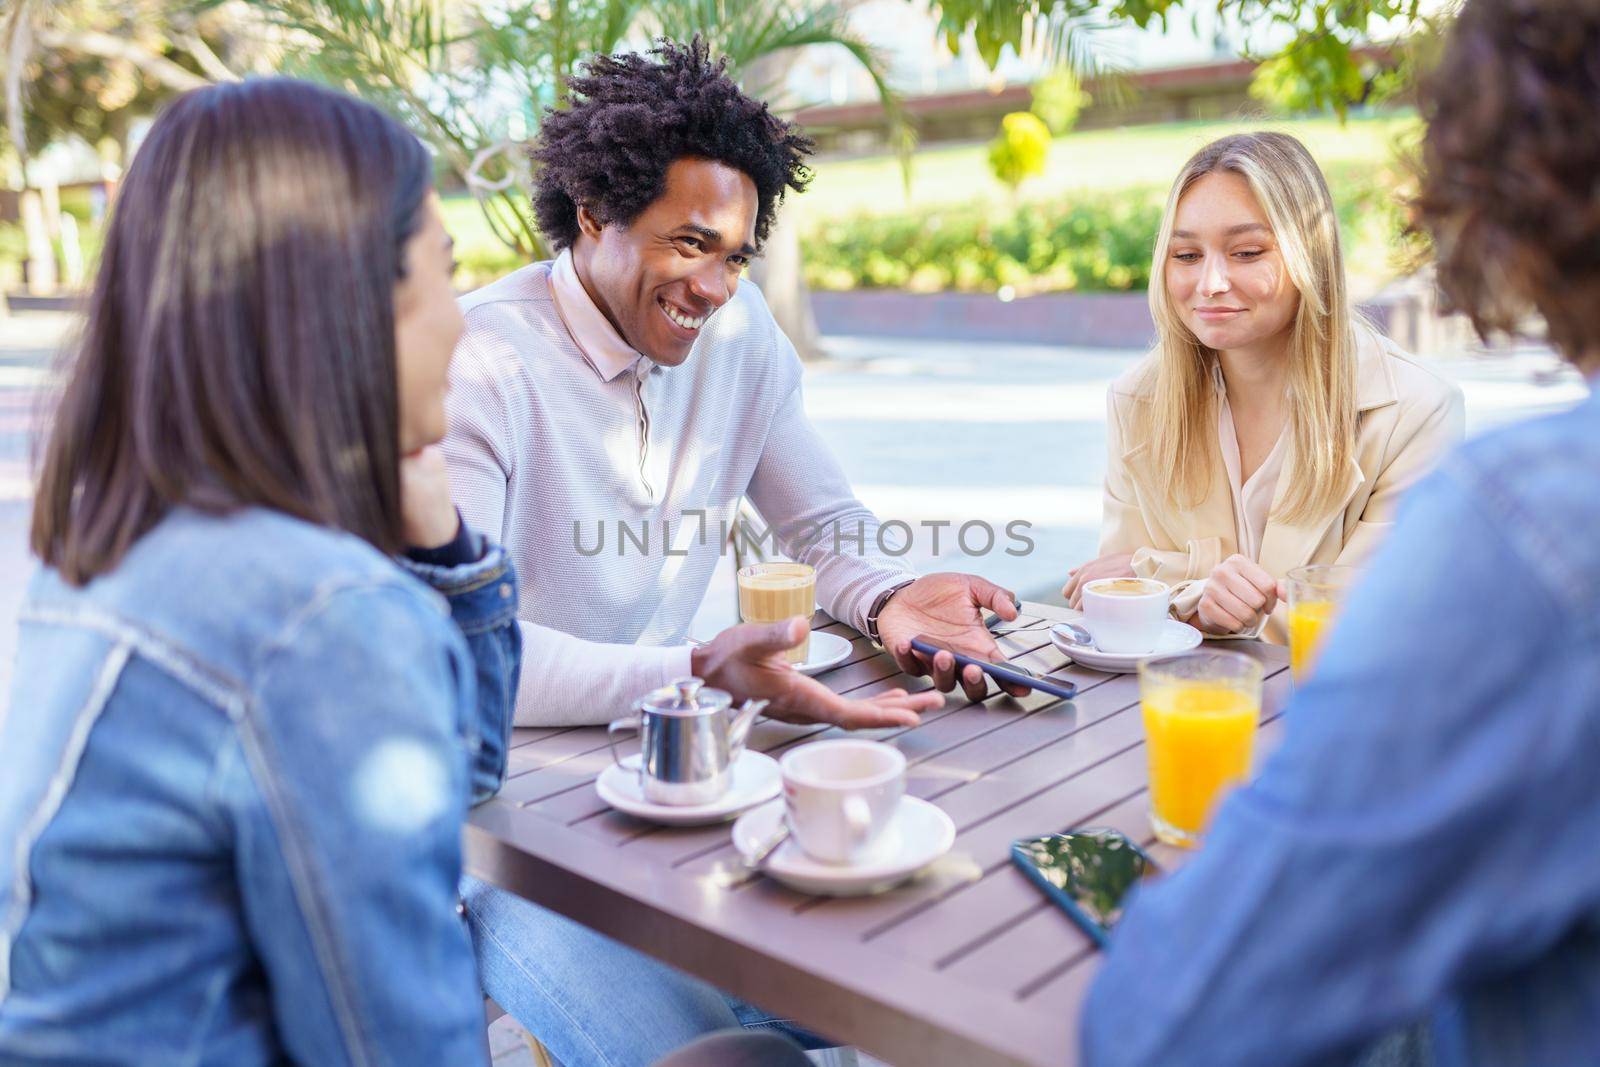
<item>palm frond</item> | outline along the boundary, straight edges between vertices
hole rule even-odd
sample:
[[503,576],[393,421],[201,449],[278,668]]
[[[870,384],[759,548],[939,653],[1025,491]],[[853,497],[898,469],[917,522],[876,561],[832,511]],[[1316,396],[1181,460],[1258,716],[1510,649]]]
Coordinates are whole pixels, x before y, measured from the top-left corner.
[[847,52],[870,78],[886,117],[890,133],[908,188],[910,180],[911,150],[915,142],[914,131],[907,120],[899,95],[889,81],[889,59],[851,28],[849,20],[851,3],[831,1],[815,3],[781,0],[753,3],[742,0],[656,0],[649,10],[658,34],[681,41],[700,34],[717,54],[727,56],[746,91],[760,98],[775,98],[783,92],[781,73],[786,73],[787,66],[762,62],[810,46],[835,46]]
[[598,31],[591,43],[593,51],[600,54],[609,54],[617,49],[623,40],[635,27],[648,6],[649,0],[606,0],[603,13],[597,24]]
[[[959,51],[964,38],[969,34],[981,57],[992,70],[997,65],[1007,44],[1019,52],[1032,51],[1049,66],[1066,66],[1083,80],[1102,75],[1103,54],[1093,44],[1093,34],[1106,27],[1103,10],[1109,6],[1097,0],[936,0],[939,28],[952,52]],[[1149,5],[1152,12],[1170,6],[1171,0]],[[1142,26],[1146,20],[1129,14],[1131,19]]]

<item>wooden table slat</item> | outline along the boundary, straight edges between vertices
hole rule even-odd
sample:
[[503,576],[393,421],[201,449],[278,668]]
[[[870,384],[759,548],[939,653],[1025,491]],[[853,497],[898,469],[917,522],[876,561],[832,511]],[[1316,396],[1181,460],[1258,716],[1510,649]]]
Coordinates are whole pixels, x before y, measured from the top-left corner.
[[[878,942],[887,950],[931,964],[950,955],[974,928],[995,922],[994,916],[1017,915],[1029,909],[1042,898],[1038,890],[1013,868],[1006,851],[1011,841],[1033,834],[1051,833],[1087,823],[1115,826],[1140,841],[1148,836],[1147,805],[1142,786],[1127,800],[1105,807],[1104,800],[1125,784],[1130,769],[1143,765],[1143,752],[1133,750],[1099,765],[1009,813],[1008,819],[986,821],[958,837],[956,848],[989,860],[982,879],[955,889],[904,915],[880,918],[860,931],[863,939]],[[1121,820],[1107,818],[1125,802],[1139,814],[1130,827]]]

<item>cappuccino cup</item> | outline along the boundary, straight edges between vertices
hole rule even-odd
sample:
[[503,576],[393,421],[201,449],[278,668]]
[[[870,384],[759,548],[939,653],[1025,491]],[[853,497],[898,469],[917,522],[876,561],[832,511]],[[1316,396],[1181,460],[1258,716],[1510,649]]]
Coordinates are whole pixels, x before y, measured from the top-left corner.
[[1084,586],[1081,602],[1084,623],[1099,650],[1107,653],[1140,654],[1152,652],[1157,648],[1169,610],[1170,590],[1166,584],[1152,579],[1123,577],[1098,579]]
[[858,862],[869,855],[894,817],[904,793],[906,762],[902,752],[890,745],[871,740],[840,739],[801,744],[781,758],[786,821],[791,835],[806,854],[821,863],[846,864]]

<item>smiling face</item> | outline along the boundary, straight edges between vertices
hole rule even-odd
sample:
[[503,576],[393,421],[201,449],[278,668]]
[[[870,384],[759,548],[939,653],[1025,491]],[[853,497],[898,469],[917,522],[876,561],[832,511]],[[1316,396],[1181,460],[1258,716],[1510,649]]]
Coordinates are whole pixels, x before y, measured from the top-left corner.
[[664,192],[628,225],[601,223],[582,205],[577,212],[581,233],[573,247],[574,265],[589,294],[629,346],[663,367],[683,364],[708,319],[734,295],[741,273],[754,255],[758,197],[754,182],[744,172],[707,159],[683,158],[668,166]]
[[1199,178],[1183,193],[1176,207],[1165,269],[1165,284],[1173,309],[1203,345],[1218,352],[1285,344],[1299,306],[1300,296],[1290,278],[1271,227],[1243,175],[1221,170]]

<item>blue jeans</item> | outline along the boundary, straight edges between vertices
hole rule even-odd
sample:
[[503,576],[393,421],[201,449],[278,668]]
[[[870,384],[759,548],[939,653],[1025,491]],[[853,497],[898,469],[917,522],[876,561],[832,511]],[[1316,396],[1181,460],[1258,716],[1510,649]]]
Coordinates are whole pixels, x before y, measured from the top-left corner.
[[539,1039],[564,1067],[644,1067],[677,1048],[710,1032],[740,1027],[773,1030],[809,1048],[824,1048],[832,1044],[658,961],[539,906],[470,877],[463,877],[461,887],[484,992]]

